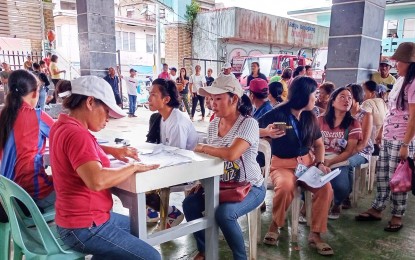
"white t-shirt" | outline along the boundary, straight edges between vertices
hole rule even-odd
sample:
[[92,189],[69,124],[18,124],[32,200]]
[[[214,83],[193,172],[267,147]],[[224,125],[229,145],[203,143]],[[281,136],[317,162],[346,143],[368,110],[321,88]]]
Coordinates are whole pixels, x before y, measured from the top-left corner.
[[259,128],[258,123],[253,117],[245,118],[241,115],[240,115],[233,126],[225,136],[221,137],[218,135],[219,125],[221,119],[217,117],[210,122],[208,129],[207,143],[214,146],[221,147],[230,147],[236,138],[239,138],[244,140],[250,144],[249,148],[242,154],[242,160],[239,158],[232,162],[225,161],[224,165],[224,173],[221,177],[221,181],[229,181],[233,180],[238,181],[245,181],[245,176],[247,181],[251,182],[252,185],[259,187],[263,185],[264,179],[261,173],[261,170],[256,160],[258,152],[259,140]]
[[160,129],[161,143],[165,145],[181,148],[181,149],[194,150],[198,142],[198,135],[196,130],[187,113],[182,112],[178,109],[173,109],[170,115],[164,122],[163,118],[160,123]]
[[179,75],[176,73],[176,75],[174,76],[170,74],[170,79],[174,81],[175,83]]
[[137,95],[137,89],[138,83],[139,83],[137,78],[134,78],[126,76],[122,78],[125,80],[125,81],[127,85],[127,91],[128,95]]
[[199,88],[203,87],[203,84],[206,84],[206,79],[204,75],[197,75],[193,74],[193,76],[192,74],[189,80],[189,83],[193,83],[192,91],[193,93],[197,93]]

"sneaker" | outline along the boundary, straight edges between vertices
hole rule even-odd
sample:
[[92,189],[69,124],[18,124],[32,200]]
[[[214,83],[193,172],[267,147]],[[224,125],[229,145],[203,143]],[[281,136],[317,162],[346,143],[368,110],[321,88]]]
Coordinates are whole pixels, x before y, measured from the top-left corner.
[[149,208],[147,208],[147,215],[146,220],[147,218],[147,223],[154,223],[158,222],[160,218],[159,217],[159,213],[153,209]]
[[350,198],[348,196],[342,203],[342,209],[350,209],[352,207]]
[[337,220],[340,216],[341,211],[341,207],[339,206],[333,205],[328,216],[329,219],[333,220]]
[[166,222],[166,229],[179,225],[183,220],[184,218],[184,214],[174,206],[172,206],[173,210],[168,216]]
[[307,222],[306,216],[304,216],[304,215],[300,213],[299,219],[299,223],[302,224],[306,224]]

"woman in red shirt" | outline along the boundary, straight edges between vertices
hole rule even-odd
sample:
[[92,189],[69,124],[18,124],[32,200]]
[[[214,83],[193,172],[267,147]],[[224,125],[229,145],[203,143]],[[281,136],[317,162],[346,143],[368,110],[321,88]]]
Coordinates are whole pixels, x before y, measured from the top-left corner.
[[160,259],[160,254],[152,247],[133,235],[129,233],[130,221],[128,217],[111,212],[113,203],[109,188],[117,185],[136,173],[150,170],[159,167],[155,165],[147,166],[134,162],[118,168],[110,168],[110,162],[106,154],[111,154],[117,159],[128,162],[127,156],[137,160],[137,149],[124,147],[120,148],[100,146],[90,131],[97,132],[104,128],[110,116],[117,119],[126,115],[116,104],[111,87],[104,79],[93,76],[82,76],[70,82],[70,90],[60,94],[64,96],[63,106],[69,110],[69,115],[61,114],[51,130],[50,137],[51,162],[56,193],[56,216],[55,220],[61,240],[72,249],[87,254],[91,254],[100,259]]

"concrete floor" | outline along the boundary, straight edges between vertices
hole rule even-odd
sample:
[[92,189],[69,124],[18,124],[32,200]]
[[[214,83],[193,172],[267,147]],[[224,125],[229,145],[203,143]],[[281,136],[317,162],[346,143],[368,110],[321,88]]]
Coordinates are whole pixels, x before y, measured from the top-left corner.
[[[409,195],[408,211],[403,221],[405,227],[397,233],[389,233],[382,230],[386,226],[390,216],[388,206],[382,221],[374,222],[356,222],[353,217],[369,207],[374,194],[369,194],[360,199],[358,207],[343,211],[339,220],[329,221],[328,231],[323,237],[332,247],[336,254],[330,259],[415,259],[415,212],[413,195]],[[327,259],[319,254],[307,245],[308,227],[300,224],[298,245],[290,245],[290,214],[287,225],[281,232],[279,246],[268,246],[261,243],[258,247],[258,259]],[[138,118],[126,118],[110,121],[105,129],[95,135],[100,138],[112,140],[116,137],[129,139],[132,144],[145,141],[145,136],[148,130],[148,120],[151,112],[141,107],[137,112]],[[191,259],[196,253],[196,245],[192,236],[185,236],[174,241],[168,242],[156,247],[165,259]],[[261,215],[262,223],[261,231],[264,236],[271,221],[271,210],[273,191],[268,189],[266,199],[267,211]],[[220,259],[233,259],[230,250],[222,236],[219,241],[220,249]],[[170,203],[180,208],[184,197],[183,193],[171,193]],[[248,251],[247,217],[241,217],[240,224],[245,236],[245,243]],[[127,215],[129,211],[122,207],[118,199],[114,198],[115,202],[114,211]],[[194,122],[198,131],[206,131],[208,122]],[[148,227],[156,228],[155,224]]]

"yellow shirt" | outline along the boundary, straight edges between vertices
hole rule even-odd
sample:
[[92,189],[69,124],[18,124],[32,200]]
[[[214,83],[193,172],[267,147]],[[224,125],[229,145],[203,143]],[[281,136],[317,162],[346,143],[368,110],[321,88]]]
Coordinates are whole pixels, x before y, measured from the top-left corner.
[[59,74],[54,74],[53,70],[54,72],[54,70],[59,71],[59,69],[57,65],[57,63],[53,62],[51,62],[50,65],[50,70],[52,75],[51,76],[52,79],[60,79],[60,74],[58,73]]
[[390,73],[387,78],[382,78],[380,73],[378,72],[376,72],[372,74],[372,76],[371,80],[377,83],[377,84],[381,84],[385,86],[390,85],[394,85],[396,80]]
[[281,95],[282,100],[285,101],[287,100],[288,96],[288,82],[286,81],[281,79],[280,82],[283,86],[283,91]]

